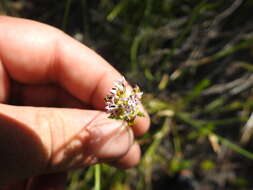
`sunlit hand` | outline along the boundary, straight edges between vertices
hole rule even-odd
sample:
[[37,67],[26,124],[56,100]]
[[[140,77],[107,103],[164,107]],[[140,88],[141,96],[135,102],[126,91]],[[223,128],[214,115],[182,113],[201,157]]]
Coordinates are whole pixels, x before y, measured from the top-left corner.
[[131,128],[125,126],[119,121],[108,119],[104,111],[104,97],[113,86],[113,82],[122,77],[117,71],[93,51],[62,32],[47,25],[28,20],[1,16],[0,21],[0,150],[0,186],[11,184],[4,189],[55,189],[64,189],[64,172],[70,169],[86,166],[101,162],[105,162],[121,168],[127,168],[135,166],[140,158],[140,149],[133,139],[133,135],[142,135],[149,128],[149,117],[138,118],[135,125]]

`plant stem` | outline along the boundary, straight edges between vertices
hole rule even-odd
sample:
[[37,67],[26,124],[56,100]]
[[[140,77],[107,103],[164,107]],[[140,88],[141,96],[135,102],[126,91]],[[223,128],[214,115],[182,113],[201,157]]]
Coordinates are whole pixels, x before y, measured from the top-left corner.
[[68,20],[70,7],[72,0],[66,0],[65,7],[64,16],[62,26],[62,28],[65,32],[68,22]]
[[101,190],[101,165],[100,164],[96,164],[95,167],[95,188],[93,189],[97,190]]

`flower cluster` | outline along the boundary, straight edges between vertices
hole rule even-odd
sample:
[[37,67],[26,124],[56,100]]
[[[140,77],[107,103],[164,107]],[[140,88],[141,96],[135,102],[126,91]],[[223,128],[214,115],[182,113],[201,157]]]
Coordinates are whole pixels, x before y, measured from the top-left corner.
[[118,119],[126,121],[130,126],[134,124],[134,119],[138,116],[144,117],[144,114],[140,111],[140,107],[141,99],[143,94],[140,90],[138,86],[135,86],[132,90],[127,88],[126,87],[126,82],[123,76],[122,79],[115,82],[115,86],[110,90],[110,94],[105,97],[106,108],[105,106],[105,108],[110,115],[109,118],[116,119]]

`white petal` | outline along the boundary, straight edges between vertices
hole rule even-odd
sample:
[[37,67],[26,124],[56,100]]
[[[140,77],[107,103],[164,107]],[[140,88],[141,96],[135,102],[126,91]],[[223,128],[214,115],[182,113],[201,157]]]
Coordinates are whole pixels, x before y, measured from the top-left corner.
[[110,93],[114,95],[115,95],[117,91],[113,89],[109,91],[111,92]]

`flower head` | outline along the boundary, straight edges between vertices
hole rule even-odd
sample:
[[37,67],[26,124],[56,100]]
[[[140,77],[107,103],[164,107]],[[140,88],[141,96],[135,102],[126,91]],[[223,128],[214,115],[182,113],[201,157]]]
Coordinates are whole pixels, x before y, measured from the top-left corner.
[[144,115],[140,110],[141,99],[143,94],[137,85],[131,90],[131,89],[126,88],[126,82],[124,77],[121,77],[123,78],[119,80],[114,83],[115,86],[110,90],[110,94],[105,97],[105,102],[106,106],[105,108],[110,115],[109,118],[116,119],[118,119],[126,121],[130,126],[134,124],[134,121],[137,116],[139,116],[143,117]]

